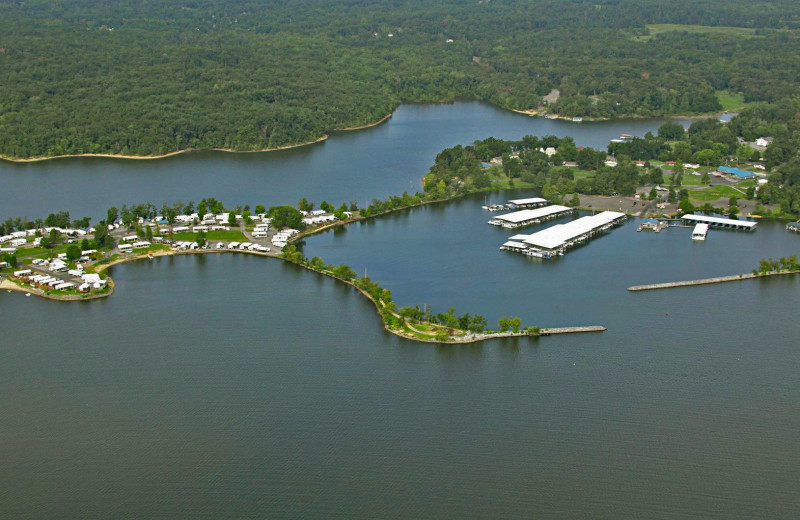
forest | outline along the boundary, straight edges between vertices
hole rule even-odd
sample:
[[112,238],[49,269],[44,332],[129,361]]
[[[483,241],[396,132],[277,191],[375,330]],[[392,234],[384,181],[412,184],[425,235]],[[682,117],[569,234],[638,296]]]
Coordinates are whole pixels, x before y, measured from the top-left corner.
[[[404,102],[448,102],[464,98],[484,100],[508,109],[546,109],[566,116],[611,117],[720,112],[719,92],[740,93],[746,102],[780,102],[796,93],[800,71],[800,15],[793,1],[676,0],[666,3],[656,0],[452,0],[405,3],[382,0],[302,0],[282,1],[226,0],[151,1],[29,0],[24,2],[0,0],[0,155],[11,159],[86,153],[156,155],[186,149],[210,148],[257,150],[312,141],[336,130],[375,122]],[[677,24],[677,30],[653,30],[653,24]],[[556,90],[560,95],[546,107],[542,97]]]

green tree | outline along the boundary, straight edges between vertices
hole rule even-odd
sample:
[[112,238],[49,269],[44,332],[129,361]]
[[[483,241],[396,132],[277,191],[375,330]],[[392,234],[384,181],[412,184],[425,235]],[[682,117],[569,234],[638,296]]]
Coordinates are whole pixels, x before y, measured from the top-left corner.
[[509,318],[505,317],[501,317],[498,321],[498,324],[501,332],[507,332],[509,329],[510,325]]
[[207,241],[206,235],[205,231],[199,231],[197,234],[195,241],[198,245],[199,247],[203,247],[206,245]]
[[66,251],[66,256],[69,261],[73,262],[81,257],[81,250],[79,246],[75,244],[70,244]]
[[313,210],[314,206],[314,203],[310,202],[304,197],[299,200],[299,201],[297,205],[298,209],[301,211],[309,212]]

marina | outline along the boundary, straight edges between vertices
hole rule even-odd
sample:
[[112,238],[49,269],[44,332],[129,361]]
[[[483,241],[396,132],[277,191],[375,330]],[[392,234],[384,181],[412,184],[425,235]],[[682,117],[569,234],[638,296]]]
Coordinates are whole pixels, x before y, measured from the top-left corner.
[[[2,291],[4,365],[10,367],[0,406],[12,420],[4,431],[9,518],[173,517],[307,518],[458,518],[528,517],[533,509],[542,517],[796,518],[800,509],[796,488],[798,460],[796,401],[798,350],[784,338],[797,336],[798,276],[771,277],[751,283],[710,285],[694,290],[632,294],[623,288],[656,280],[682,280],[748,271],[763,257],[793,254],[797,246],[782,222],[760,221],[757,234],[719,233],[700,248],[686,238],[690,231],[636,234],[636,218],[559,262],[533,263],[497,253],[498,229],[486,225],[482,195],[416,208],[310,237],[305,252],[386,282],[399,306],[424,304],[439,311],[456,302],[461,311],[485,315],[490,323],[513,312],[526,322],[566,326],[576,321],[608,325],[603,334],[558,334],[547,340],[511,338],[481,344],[440,347],[413,343],[381,330],[372,305],[348,286],[289,264],[241,254],[185,254],[114,265],[111,272],[120,285],[113,298],[67,306]],[[461,120],[446,119],[447,128],[411,129],[414,142],[394,133],[402,114],[381,128],[333,138],[323,145],[266,156],[196,153],[157,162],[158,174],[127,182],[144,165],[99,159],[59,160],[25,167],[37,175],[8,175],[7,212],[38,216],[57,208],[84,208],[98,216],[110,204],[152,199],[183,200],[217,194],[226,202],[265,192],[269,201],[331,198],[360,201],[405,189],[431,157],[409,166],[409,151],[466,128]],[[739,312],[735,320],[716,319],[708,311],[732,300],[774,313],[767,328],[761,312]],[[372,167],[392,152],[363,144],[369,136],[385,136],[399,151],[396,163]],[[19,185],[45,177],[54,189],[22,190]],[[528,194],[491,193],[492,204]],[[597,133],[603,124],[587,122],[573,128]],[[382,178],[357,177],[363,171],[386,171]],[[452,107],[414,107],[438,115]],[[615,127],[613,137],[641,120]],[[190,184],[177,175],[179,168],[192,175]],[[497,429],[512,433],[498,444]]]
[[702,223],[708,224],[711,227],[722,229],[728,229],[748,231],[752,231],[758,226],[758,222],[743,220],[737,220],[726,218],[703,215],[687,214],[682,216],[682,218],[686,224],[693,223],[693,224]]
[[488,224],[502,227],[508,229],[513,229],[541,223],[550,220],[565,216],[574,213],[573,209],[565,206],[557,205],[552,205],[535,209],[528,209],[498,216],[488,221]]
[[625,221],[627,217],[624,213],[609,211],[605,211],[600,213],[580,218],[565,224],[559,224],[530,235],[514,235],[499,248],[508,251],[519,252],[529,256],[546,259],[562,255],[569,249],[585,242],[597,235],[604,232]]

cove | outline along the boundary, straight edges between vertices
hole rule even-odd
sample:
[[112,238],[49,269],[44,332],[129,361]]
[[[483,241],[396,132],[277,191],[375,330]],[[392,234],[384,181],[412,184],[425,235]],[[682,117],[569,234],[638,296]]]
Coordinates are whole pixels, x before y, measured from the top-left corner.
[[286,150],[258,153],[192,152],[157,160],[134,160],[88,157],[64,158],[32,163],[0,162],[0,206],[3,218],[22,216],[41,219],[52,211],[67,210],[74,217],[93,216],[94,222],[104,217],[107,207],[150,201],[160,207],[163,202],[198,200],[212,196],[228,204],[293,204],[303,196],[318,203],[325,199],[336,205],[354,200],[363,206],[372,199],[421,190],[421,179],[442,149],[488,137],[518,139],[527,134],[573,136],[577,144],[602,149],[622,133],[642,136],[648,131],[655,132],[665,119],[639,119],[577,123],[533,117],[503,110],[479,101],[439,105],[401,105],[390,119],[380,125],[362,130],[336,132],[328,140],[312,145]]

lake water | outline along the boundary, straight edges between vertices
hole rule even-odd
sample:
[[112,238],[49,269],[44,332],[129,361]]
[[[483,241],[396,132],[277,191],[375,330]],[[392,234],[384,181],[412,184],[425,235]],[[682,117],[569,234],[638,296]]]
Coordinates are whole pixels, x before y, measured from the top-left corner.
[[[398,305],[423,304],[482,314],[494,323],[502,315],[518,315],[527,325],[607,325],[603,334],[495,341],[461,347],[412,343],[384,332],[373,306],[347,286],[273,259],[230,255],[163,258],[115,266],[116,294],[104,300],[70,304],[0,293],[0,518],[47,519],[521,518],[795,518],[800,516],[800,356],[796,310],[800,301],[800,276],[630,294],[628,285],[750,271],[760,258],[798,253],[799,238],[766,221],[753,234],[711,230],[705,243],[691,242],[689,228],[636,234],[634,220],[551,262],[535,261],[496,249],[512,233],[488,226],[481,196],[423,207],[306,239],[305,253],[355,267],[392,290]],[[475,104],[410,109],[465,110],[468,121]],[[240,156],[208,157],[235,170]],[[528,192],[493,193],[489,202],[500,202]],[[171,161],[134,164],[156,168]]]
[[314,145],[276,152],[231,154],[223,152],[195,152],[153,161],[118,160],[105,158],[69,158],[33,163],[0,162],[0,218],[23,216],[41,218],[54,211],[67,210],[75,217],[91,216],[96,220],[104,217],[108,206],[150,202],[160,207],[163,202],[188,201],[214,197],[229,205],[263,205],[294,204],[302,197],[318,202],[326,200],[337,205],[354,200],[363,205],[374,198],[421,190],[421,181],[441,149],[490,137],[518,139],[525,135],[572,135],[578,144],[602,149],[622,133],[642,136],[648,131],[655,131],[665,120],[630,120],[576,123],[527,116],[499,109],[483,103],[471,102],[448,105],[402,105],[387,123],[366,130],[336,133],[328,140]]

